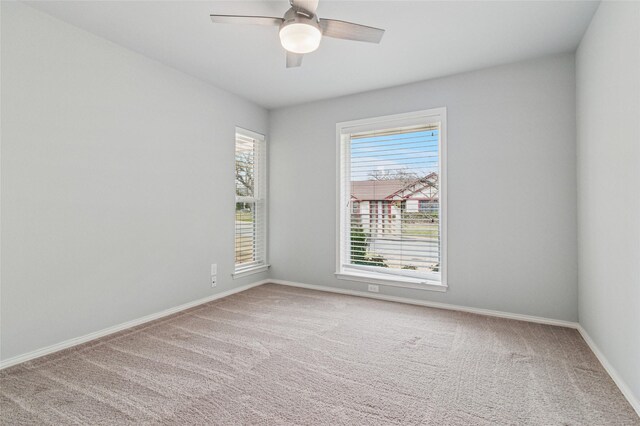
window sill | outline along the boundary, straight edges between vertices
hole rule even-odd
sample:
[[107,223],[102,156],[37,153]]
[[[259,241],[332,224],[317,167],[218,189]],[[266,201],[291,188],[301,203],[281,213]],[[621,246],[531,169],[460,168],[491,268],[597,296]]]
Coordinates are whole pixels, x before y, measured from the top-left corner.
[[373,284],[396,287],[442,292],[446,292],[448,288],[447,285],[437,281],[398,276],[390,276],[383,274],[348,272],[344,271],[335,273],[336,277],[343,280],[363,282]]
[[248,268],[237,270],[233,273],[232,274],[232,278],[235,279],[264,272],[268,270],[271,266],[267,264],[268,265],[263,265],[253,266]]

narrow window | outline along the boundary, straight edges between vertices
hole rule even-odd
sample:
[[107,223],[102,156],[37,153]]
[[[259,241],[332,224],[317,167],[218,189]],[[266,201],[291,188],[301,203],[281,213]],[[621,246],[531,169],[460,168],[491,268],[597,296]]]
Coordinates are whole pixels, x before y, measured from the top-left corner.
[[337,274],[339,278],[393,285],[441,290],[446,288],[446,203],[445,149],[446,139],[445,108],[337,124],[340,154],[338,259]]
[[236,128],[235,157],[236,194],[235,217],[235,275],[266,269],[266,172],[265,143],[264,136],[241,128]]

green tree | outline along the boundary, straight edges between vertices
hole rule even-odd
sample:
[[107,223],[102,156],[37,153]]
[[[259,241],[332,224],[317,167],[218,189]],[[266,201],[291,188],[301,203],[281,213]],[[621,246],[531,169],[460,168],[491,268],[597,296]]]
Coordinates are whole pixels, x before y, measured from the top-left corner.
[[354,224],[351,229],[351,264],[360,265],[384,267],[389,267],[386,263],[386,259],[382,256],[375,254],[367,254],[367,236],[363,229],[361,224]]
[[365,263],[366,257],[366,241],[367,237],[363,230],[362,225],[356,225],[351,228],[351,260],[352,264],[365,265],[369,263]]

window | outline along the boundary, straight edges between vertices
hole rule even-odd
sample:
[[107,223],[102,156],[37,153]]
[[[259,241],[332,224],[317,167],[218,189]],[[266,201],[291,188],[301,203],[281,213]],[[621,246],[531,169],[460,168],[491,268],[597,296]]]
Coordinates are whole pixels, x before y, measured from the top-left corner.
[[433,200],[419,200],[419,210],[420,212],[431,213],[436,213],[438,212],[439,204],[437,199]]
[[235,270],[234,277],[267,269],[266,256],[266,161],[264,136],[241,128],[236,128],[235,157],[236,194],[235,217]]
[[341,123],[337,125],[340,162],[339,190],[337,276],[344,279],[406,287],[444,291],[446,285],[446,109],[439,108],[433,110]]

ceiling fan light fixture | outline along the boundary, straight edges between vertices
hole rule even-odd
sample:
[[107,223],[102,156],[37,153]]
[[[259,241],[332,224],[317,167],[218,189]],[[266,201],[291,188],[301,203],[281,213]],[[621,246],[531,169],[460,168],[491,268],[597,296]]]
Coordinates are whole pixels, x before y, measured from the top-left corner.
[[279,33],[281,43],[284,49],[292,53],[303,54],[309,53],[314,51],[319,47],[322,36],[321,31],[317,27],[307,23],[293,22],[282,26]]
[[304,54],[315,51],[319,46],[323,37],[329,37],[341,39],[374,43],[380,43],[385,30],[355,23],[332,19],[320,19],[316,14],[318,0],[289,0],[291,7],[287,10],[282,18],[266,16],[230,15],[210,14],[211,22],[225,24],[244,24],[270,26],[278,26],[281,44],[286,51],[286,68],[293,68],[301,66]]

